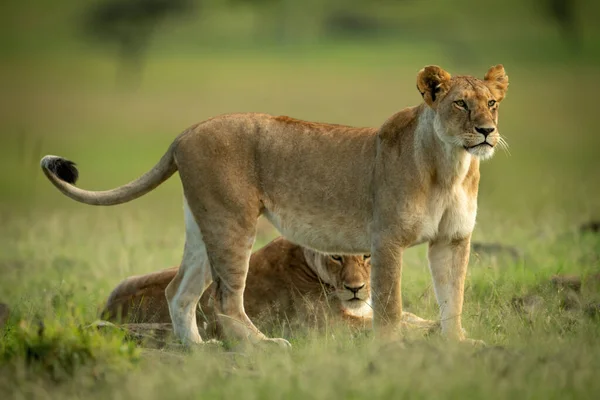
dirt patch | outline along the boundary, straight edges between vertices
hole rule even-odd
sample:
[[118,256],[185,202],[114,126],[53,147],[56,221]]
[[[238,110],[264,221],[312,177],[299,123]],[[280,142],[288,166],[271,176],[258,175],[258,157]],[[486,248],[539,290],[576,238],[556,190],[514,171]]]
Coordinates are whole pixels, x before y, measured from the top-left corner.
[[581,291],[582,284],[582,280],[579,276],[575,275],[555,275],[551,277],[550,281],[555,288],[565,290],[571,290],[577,292]]
[[10,316],[10,310],[8,306],[9,305],[3,304],[5,303],[0,303],[0,331],[4,327]]
[[493,266],[497,266],[500,262],[509,263],[515,263],[522,259],[523,255],[522,251],[516,247],[510,246],[495,242],[488,243],[480,242],[472,242],[471,247],[473,258],[480,263],[490,264]]
[[592,220],[581,225],[579,229],[580,233],[600,233],[600,221],[596,220]]

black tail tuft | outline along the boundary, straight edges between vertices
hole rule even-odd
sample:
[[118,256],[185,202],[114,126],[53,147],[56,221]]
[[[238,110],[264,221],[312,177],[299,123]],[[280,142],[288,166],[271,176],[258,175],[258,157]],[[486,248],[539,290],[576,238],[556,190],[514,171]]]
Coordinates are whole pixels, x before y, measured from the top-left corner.
[[45,156],[42,161],[42,166],[48,170],[56,176],[61,180],[70,184],[75,184],[78,178],[79,173],[74,162],[60,157],[54,156]]

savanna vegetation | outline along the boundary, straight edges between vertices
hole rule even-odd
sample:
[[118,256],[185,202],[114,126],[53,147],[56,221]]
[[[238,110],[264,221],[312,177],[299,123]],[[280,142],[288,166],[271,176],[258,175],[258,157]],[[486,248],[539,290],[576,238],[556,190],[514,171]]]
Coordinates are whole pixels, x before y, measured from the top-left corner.
[[[600,136],[597,132],[595,97],[600,90],[600,34],[595,17],[600,9],[596,2],[577,1],[565,26],[550,2],[531,0],[430,2],[404,1],[310,1],[301,6],[289,1],[203,1],[149,24],[132,59],[117,39],[98,38],[84,29],[90,4],[71,0],[12,2],[0,4],[0,299],[11,311],[0,310],[0,397],[5,398],[237,398],[241,399],[405,397],[419,398],[597,398],[600,390],[600,238],[596,222],[600,217]],[[370,333],[354,334],[342,327],[320,334],[302,329],[291,336],[291,353],[234,352],[214,347],[190,351],[146,349],[117,330],[101,331],[91,327],[109,290],[126,277],[178,264],[184,241],[180,183],[175,178],[140,200],[114,208],[97,208],[75,203],[57,192],[40,172],[39,159],[46,154],[57,154],[79,162],[81,187],[96,189],[113,187],[133,179],[153,165],[176,135],[191,124],[221,113],[259,111],[311,120],[375,127],[397,110],[422,101],[415,87],[416,72],[426,64],[439,64],[452,73],[482,76],[490,65],[504,63],[511,85],[500,110],[500,130],[511,147],[482,165],[478,220],[473,239],[478,244],[471,257],[463,319],[470,336],[488,342],[488,348],[475,348],[448,343],[435,335],[385,344],[374,342]],[[403,294],[407,309],[425,318],[438,317],[423,245],[408,251],[403,272]],[[256,245],[257,249],[278,234],[263,220]]]

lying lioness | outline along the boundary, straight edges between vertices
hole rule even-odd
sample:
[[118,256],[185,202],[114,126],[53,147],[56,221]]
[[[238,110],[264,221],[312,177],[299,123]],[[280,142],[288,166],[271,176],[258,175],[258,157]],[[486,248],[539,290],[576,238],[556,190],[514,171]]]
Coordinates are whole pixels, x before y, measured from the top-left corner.
[[[249,316],[262,327],[286,327],[314,325],[320,327],[325,322],[343,320],[354,327],[363,328],[370,325],[372,318],[372,311],[370,303],[370,267],[368,255],[352,256],[326,255],[297,245],[279,237],[251,255],[244,296],[244,307]],[[178,266],[149,274],[127,278],[112,291],[101,314],[104,319],[115,322],[154,323],[171,323],[165,292],[166,287],[178,272]],[[216,293],[214,282],[203,295],[200,301],[201,309],[196,311],[198,324],[212,338],[222,339],[221,330],[212,304]],[[403,312],[403,320],[417,327],[429,330],[435,328],[436,322],[422,319],[411,313]]]
[[425,103],[399,111],[378,128],[361,128],[304,121],[255,113],[222,115],[194,125],[177,137],[157,165],[137,180],[112,190],[96,192],[79,189],[73,185],[78,174],[72,162],[58,156],[46,156],[40,162],[45,175],[64,194],[80,202],[95,205],[115,205],[133,200],[151,191],[178,171],[183,186],[186,241],[181,267],[165,291],[176,336],[187,343],[203,343],[196,324],[196,305],[210,282],[215,282],[215,308],[225,335],[253,343],[273,342],[286,347],[290,344],[282,339],[269,339],[254,326],[244,311],[243,294],[258,217],[262,214],[287,238],[296,243],[325,253],[346,254],[372,253],[371,284],[374,328],[379,337],[395,336],[402,316],[401,285],[402,255],[406,248],[425,242],[429,244],[429,263],[441,316],[442,331],[449,338],[463,340],[465,336],[461,324],[465,276],[469,257],[470,241],[476,218],[480,159],[490,158],[501,141],[497,128],[499,104],[505,96],[509,81],[503,67],[499,65],[489,69],[483,80],[468,76],[452,76],[438,66],[428,66],[418,72],[416,84]]

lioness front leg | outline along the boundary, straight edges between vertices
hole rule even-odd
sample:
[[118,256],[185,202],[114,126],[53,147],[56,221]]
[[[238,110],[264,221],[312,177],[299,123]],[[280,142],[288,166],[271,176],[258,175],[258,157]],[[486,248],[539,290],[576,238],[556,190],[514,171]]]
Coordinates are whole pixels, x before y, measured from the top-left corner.
[[432,276],[436,298],[440,309],[442,334],[448,338],[463,341],[465,337],[461,322],[461,318],[464,296],[464,287],[470,249],[470,237],[458,240],[441,240],[430,242],[428,254],[430,268]]
[[401,285],[402,261],[403,247],[393,241],[381,240],[376,240],[372,246],[371,261],[371,283],[373,315],[373,329],[375,334],[379,337],[386,338],[396,334],[402,324],[402,308]]

